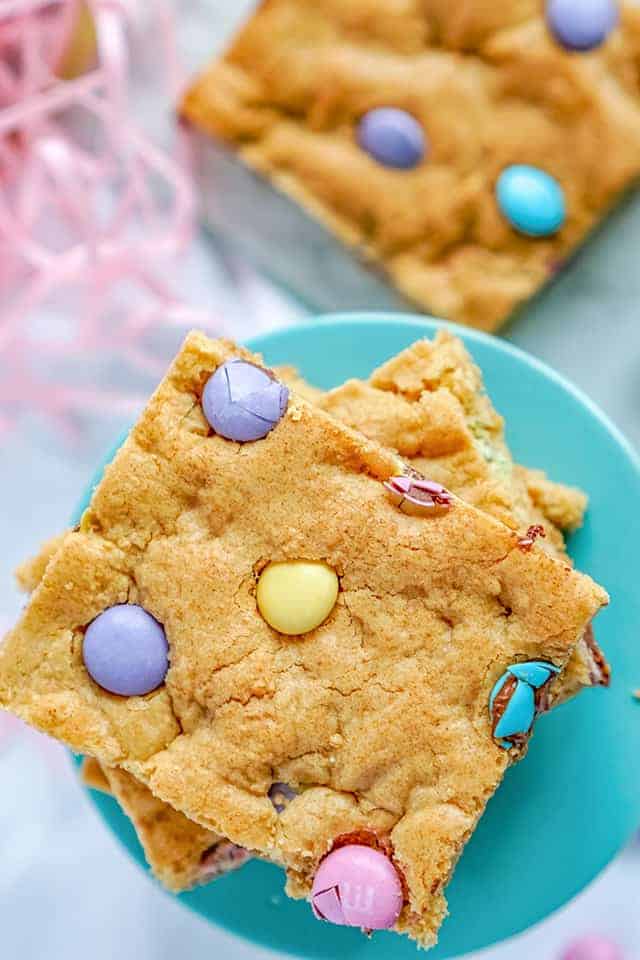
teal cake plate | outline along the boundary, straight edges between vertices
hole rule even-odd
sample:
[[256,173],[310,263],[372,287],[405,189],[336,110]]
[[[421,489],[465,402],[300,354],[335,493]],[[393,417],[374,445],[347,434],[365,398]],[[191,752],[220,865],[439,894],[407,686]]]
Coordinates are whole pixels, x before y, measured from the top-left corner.
[[[483,372],[487,388],[497,409],[507,414],[508,441],[518,462],[545,469],[555,480],[578,484],[589,493],[590,505],[585,526],[570,539],[570,552],[577,566],[604,584],[613,602],[597,619],[597,636],[613,667],[612,688],[588,691],[540,720],[527,758],[510,770],[466,848],[447,892],[450,913],[430,960],[443,960],[482,948],[518,934],[564,905],[596,877],[632,836],[640,821],[640,708],[631,695],[640,684],[640,590],[638,586],[640,533],[640,462],[624,438],[587,397],[547,367],[503,341],[469,330],[450,326],[464,341]],[[259,945],[302,958],[404,960],[416,956],[416,945],[392,933],[376,934],[370,941],[357,931],[315,921],[307,903],[289,900],[283,893],[284,875],[278,867],[255,861],[207,886],[179,896],[184,904],[210,921]],[[390,314],[350,314],[334,316],[257,337],[247,343],[271,365],[294,364],[312,384],[328,389],[351,377],[366,377],[374,367],[422,336],[432,336],[442,324],[421,318]],[[144,858],[131,824],[111,798],[91,792],[96,806],[113,833],[144,868]],[[84,509],[99,470],[77,511]]]

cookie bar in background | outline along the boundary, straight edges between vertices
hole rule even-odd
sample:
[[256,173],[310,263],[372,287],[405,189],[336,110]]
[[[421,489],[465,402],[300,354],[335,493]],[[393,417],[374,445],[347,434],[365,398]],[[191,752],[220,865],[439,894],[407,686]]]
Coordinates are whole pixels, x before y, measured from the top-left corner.
[[[317,404],[337,418],[397,452],[419,472],[438,481],[471,504],[491,514],[526,537],[528,529],[541,536],[540,545],[561,560],[568,561],[563,534],[581,525],[587,499],[580,490],[550,481],[543,472],[515,465],[504,438],[504,420],[495,410],[483,386],[482,375],[460,339],[443,330],[432,341],[422,339],[381,366],[367,381],[352,380],[315,399]],[[552,688],[551,702],[568,699],[585,686],[608,685],[611,671],[589,625],[558,682]]]
[[[194,333],[185,345],[99,484],[78,530],[67,535],[0,652],[0,700],[7,709],[107,766],[121,766],[185,816],[237,844],[286,866],[292,896],[311,895],[317,915],[340,922],[329,888],[317,886],[341,870],[382,877],[386,888],[384,913],[362,918],[361,927],[393,927],[431,945],[447,909],[443,889],[466,842],[508,766],[525,748],[544,689],[565,665],[586,626],[608,597],[595,583],[534,545],[524,545],[517,532],[452,495],[439,484],[406,473],[401,459],[295,395],[244,351]],[[293,794],[286,806],[272,801],[273,785],[284,784]]]
[[402,0],[264,0],[224,54],[199,76],[184,98],[180,113],[200,132],[202,208],[212,226],[234,236],[273,273],[317,308],[340,309],[417,305],[428,312],[486,330],[496,330],[518,305],[542,288],[640,173],[640,8],[610,0],[586,4],[579,0]]

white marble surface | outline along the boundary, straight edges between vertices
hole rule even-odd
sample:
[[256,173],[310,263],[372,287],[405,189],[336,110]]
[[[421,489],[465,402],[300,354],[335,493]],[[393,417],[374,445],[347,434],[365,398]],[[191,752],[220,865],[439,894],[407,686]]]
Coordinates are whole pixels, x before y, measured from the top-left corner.
[[[177,957],[243,960],[274,957],[204,923],[161,892],[132,864],[100,821],[77,782],[62,749],[34,733],[2,722],[0,726],[0,955],[8,960],[81,960],[112,960],[117,956],[133,960],[172,960]],[[638,350],[627,345],[640,342],[635,302],[640,292],[640,277],[632,268],[640,230],[634,209],[623,217],[623,232],[612,258],[590,249],[586,259],[586,273],[568,275],[550,293],[549,303],[569,295],[576,300],[570,327],[561,326],[540,302],[531,315],[510,330],[512,338],[551,360],[583,384],[638,440],[640,436]],[[10,623],[22,602],[11,585],[11,571],[20,560],[65,524],[96,459],[111,444],[124,424],[116,418],[89,418],[83,423],[83,444],[72,448],[42,424],[26,425],[3,442],[0,477],[2,550],[0,554],[0,619]],[[640,956],[640,851],[633,847],[569,907],[526,935],[483,953],[484,960],[521,960],[558,957],[562,945],[576,933],[599,932],[614,936],[626,949],[629,960]],[[181,267],[180,284],[190,303],[211,306],[238,335],[294,319],[302,311],[218,246],[201,237]],[[202,62],[252,4],[242,0],[180,0],[182,45],[193,63]],[[620,375],[613,376],[603,360],[604,341],[622,364]],[[619,273],[623,271],[627,287],[620,294]]]

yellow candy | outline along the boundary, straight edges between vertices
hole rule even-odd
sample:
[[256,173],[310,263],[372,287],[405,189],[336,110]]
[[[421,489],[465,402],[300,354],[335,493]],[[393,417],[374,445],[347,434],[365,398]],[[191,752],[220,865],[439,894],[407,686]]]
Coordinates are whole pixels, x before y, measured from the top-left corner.
[[299,560],[270,563],[262,572],[257,587],[257,605],[262,616],[272,628],[285,635],[300,635],[311,631],[317,627],[329,616],[336,602],[338,593],[338,578],[334,570],[324,562]]

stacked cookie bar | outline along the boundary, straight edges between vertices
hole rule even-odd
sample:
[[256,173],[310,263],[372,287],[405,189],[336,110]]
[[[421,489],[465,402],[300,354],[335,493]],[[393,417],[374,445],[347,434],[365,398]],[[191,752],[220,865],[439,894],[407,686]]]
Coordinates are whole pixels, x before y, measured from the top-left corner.
[[[99,762],[114,790],[110,770],[121,771],[148,792],[134,803],[153,802],[146,823],[158,823],[166,804],[201,831],[199,857],[222,841],[284,865],[291,896],[311,896],[318,917],[370,928],[392,927],[430,945],[447,910],[443,891],[456,860],[508,765],[523,754],[536,715],[554,698],[606,594],[559,555],[559,533],[553,549],[543,549],[514,512],[518,497],[533,499],[525,483],[514,496],[508,524],[508,480],[498,480],[482,442],[498,441],[498,425],[489,439],[469,426],[473,403],[450,391],[464,411],[459,450],[430,450],[432,460],[460,455],[471,436],[470,461],[483,449],[486,491],[500,486],[502,520],[460,498],[437,478],[424,478],[399,455],[406,419],[394,451],[319,408],[343,403],[339,390],[313,405],[237,347],[192,334],[96,490],[78,530],[68,533],[46,564],[23,616],[0,651],[0,700],[4,706]],[[377,373],[370,388],[385,393],[386,378],[423,360],[430,348],[420,347]],[[553,503],[559,518],[573,498],[537,478],[538,507]],[[405,404],[421,404],[431,372],[419,390],[407,380]],[[340,897],[343,882],[363,889],[361,898]],[[445,339],[430,349],[435,355],[458,349]],[[445,388],[447,361],[441,368],[438,403]],[[581,682],[593,682],[587,654]],[[414,457],[430,449],[418,443]]]

